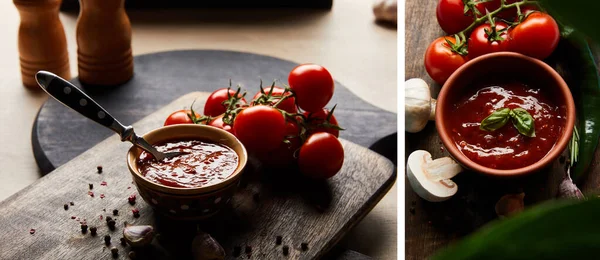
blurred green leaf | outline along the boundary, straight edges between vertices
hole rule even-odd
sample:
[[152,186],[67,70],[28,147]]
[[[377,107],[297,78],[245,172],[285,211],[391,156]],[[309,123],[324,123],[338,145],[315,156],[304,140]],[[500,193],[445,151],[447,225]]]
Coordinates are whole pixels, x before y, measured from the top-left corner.
[[600,43],[600,17],[600,1],[596,0],[539,0],[539,3],[557,20],[562,23],[573,27],[577,30],[589,37],[595,42]]
[[441,251],[431,259],[438,260],[450,259],[454,260],[467,259],[599,259],[600,257],[600,199],[591,199],[584,201],[572,200],[550,201],[533,207],[513,217],[503,220],[494,221],[482,228],[477,232]]

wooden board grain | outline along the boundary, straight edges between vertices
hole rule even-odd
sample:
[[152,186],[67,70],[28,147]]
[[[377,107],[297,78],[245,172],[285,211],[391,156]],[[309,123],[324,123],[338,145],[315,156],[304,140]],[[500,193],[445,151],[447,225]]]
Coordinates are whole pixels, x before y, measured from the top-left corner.
[[[113,135],[18,193],[0,203],[0,230],[5,238],[0,246],[0,259],[110,259],[110,251],[104,244],[103,236],[110,233],[113,245],[120,250],[119,258],[124,260],[129,249],[118,244],[124,221],[134,224],[154,224],[160,234],[151,248],[137,252],[145,259],[188,259],[193,236],[197,227],[213,235],[224,247],[229,259],[311,259],[321,257],[352,227],[369,212],[393,185],[396,175],[395,168],[391,162],[378,154],[348,141],[342,140],[345,151],[345,163],[340,173],[326,182],[308,182],[286,172],[269,172],[262,169],[259,164],[250,164],[243,176],[242,186],[227,208],[211,219],[203,222],[175,222],[153,214],[152,210],[139,196],[135,206],[128,205],[127,196],[137,193],[125,163],[125,155],[130,145],[121,142],[117,136]],[[186,95],[133,125],[138,133],[143,133],[162,125],[164,118],[173,111],[191,103],[196,98],[200,108],[208,93],[197,92]],[[113,209],[118,209],[117,231],[110,231],[101,217],[112,215]],[[81,233],[78,219],[87,221],[88,225],[98,227],[98,237]],[[140,218],[134,218],[131,211],[134,207],[140,210]],[[284,256],[282,246],[289,246],[289,256]],[[62,206],[71,201],[75,204],[65,211]],[[276,236],[282,236],[283,245],[276,245]],[[93,184],[94,197],[89,196],[89,183]],[[97,174],[96,165],[103,165],[103,173]],[[301,243],[308,243],[308,251],[301,250]],[[242,250],[239,257],[234,256],[236,248]],[[36,229],[35,234],[29,234],[30,229]],[[251,254],[245,253],[249,245]],[[105,180],[106,186],[100,185]]]
[[[451,199],[445,202],[437,203],[428,202],[420,198],[412,189],[405,178],[405,223],[406,231],[405,235],[406,259],[424,259],[430,256],[440,249],[474,231],[490,221],[497,218],[494,208],[495,204],[501,196],[510,193],[525,192],[525,203],[526,207],[542,201],[555,198],[558,185],[563,176],[565,167],[564,155],[550,167],[536,174],[522,178],[512,179],[497,179],[489,178],[473,172],[464,172],[453,179],[458,185],[458,193]],[[424,79],[431,86],[433,96],[436,97],[441,87],[429,77],[423,64],[423,58],[426,49],[433,40],[444,35],[437,22],[435,13],[437,1],[429,1],[407,0],[406,5],[405,71],[407,79],[416,77]],[[418,149],[430,151],[434,158],[449,156],[448,152],[444,149],[433,122],[430,122],[424,130],[418,133],[405,133],[405,161],[411,152]],[[600,177],[590,175],[581,187],[584,192],[593,190],[600,181]],[[590,172],[598,171],[599,163],[593,163]],[[600,159],[597,152],[595,162]]]

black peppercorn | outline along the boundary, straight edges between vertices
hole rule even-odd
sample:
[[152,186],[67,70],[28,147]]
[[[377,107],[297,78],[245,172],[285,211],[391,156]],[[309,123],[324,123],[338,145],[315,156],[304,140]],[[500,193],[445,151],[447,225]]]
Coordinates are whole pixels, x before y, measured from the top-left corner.
[[64,204],[63,208],[64,206],[64,210],[68,210],[69,206],[68,204]]
[[106,222],[108,222],[112,220],[112,217],[108,216],[105,217]]
[[301,244],[301,248],[303,251],[307,251],[308,249],[308,243],[304,242],[302,243]]
[[81,232],[85,234],[86,233],[88,228],[87,224],[83,223],[85,224],[81,224]]
[[140,214],[139,215],[139,210],[137,209],[133,209],[132,211],[133,215],[135,218],[139,218]]
[[118,210],[116,209],[113,210],[113,215],[116,216],[118,215]]
[[277,236],[276,239],[276,245],[281,245],[282,243],[282,236]]
[[118,248],[114,247],[111,248],[111,253],[114,258],[118,257]]
[[241,248],[240,246],[236,246],[234,247],[233,256],[235,257],[239,257],[241,253]]
[[89,187],[90,190],[93,189],[93,183],[92,185],[90,182]]
[[289,253],[289,248],[286,244],[286,246],[283,246],[283,253],[286,257]]
[[68,203],[72,206],[74,206],[74,202],[73,203],[72,201]]
[[111,220],[107,222],[107,224],[110,230],[113,231],[115,230],[116,222],[116,221],[111,219]]
[[100,164],[98,167],[97,165],[97,171],[98,173],[102,173],[103,168]]
[[105,244],[107,245],[111,244],[111,239],[110,235],[105,235],[104,238]]
[[136,259],[136,253],[134,251],[130,251],[128,254],[129,258],[132,259]]
[[97,228],[94,226],[92,227],[89,228],[89,229],[92,236],[96,236],[97,232]]
[[121,237],[120,240],[121,245],[123,246],[127,246],[127,243],[125,238],[123,237]]

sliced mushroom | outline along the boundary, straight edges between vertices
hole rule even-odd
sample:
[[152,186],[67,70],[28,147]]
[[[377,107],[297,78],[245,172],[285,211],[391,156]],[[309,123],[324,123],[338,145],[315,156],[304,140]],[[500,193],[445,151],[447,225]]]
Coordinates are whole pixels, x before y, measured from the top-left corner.
[[413,78],[405,81],[405,131],[412,133],[420,132],[426,125],[429,120],[434,120],[435,116],[436,100],[431,98],[431,92],[427,83],[423,80],[419,78]]
[[451,158],[445,157],[434,160],[429,152],[422,150],[416,150],[409,155],[407,162],[407,176],[410,184],[414,191],[422,198],[428,201],[435,202],[445,201],[457,193],[457,185],[450,179],[463,171],[463,168]]

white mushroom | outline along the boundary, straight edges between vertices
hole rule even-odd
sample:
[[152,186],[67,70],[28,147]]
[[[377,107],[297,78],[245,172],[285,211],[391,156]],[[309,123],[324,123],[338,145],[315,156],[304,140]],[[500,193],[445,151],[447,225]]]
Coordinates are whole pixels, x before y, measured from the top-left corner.
[[397,24],[397,0],[376,0],[374,1],[373,10],[374,14],[376,18],[376,20],[380,21],[384,21],[391,22],[395,24]]
[[407,176],[410,184],[414,191],[422,198],[428,201],[435,202],[445,201],[457,193],[457,185],[450,179],[459,173],[464,169],[450,157],[444,157],[433,160],[429,152],[422,150],[416,150],[409,155],[407,162]]
[[413,133],[421,131],[426,125],[429,120],[434,120],[435,116],[436,100],[431,98],[430,88],[425,81],[419,78],[413,78],[405,81],[405,131]]

